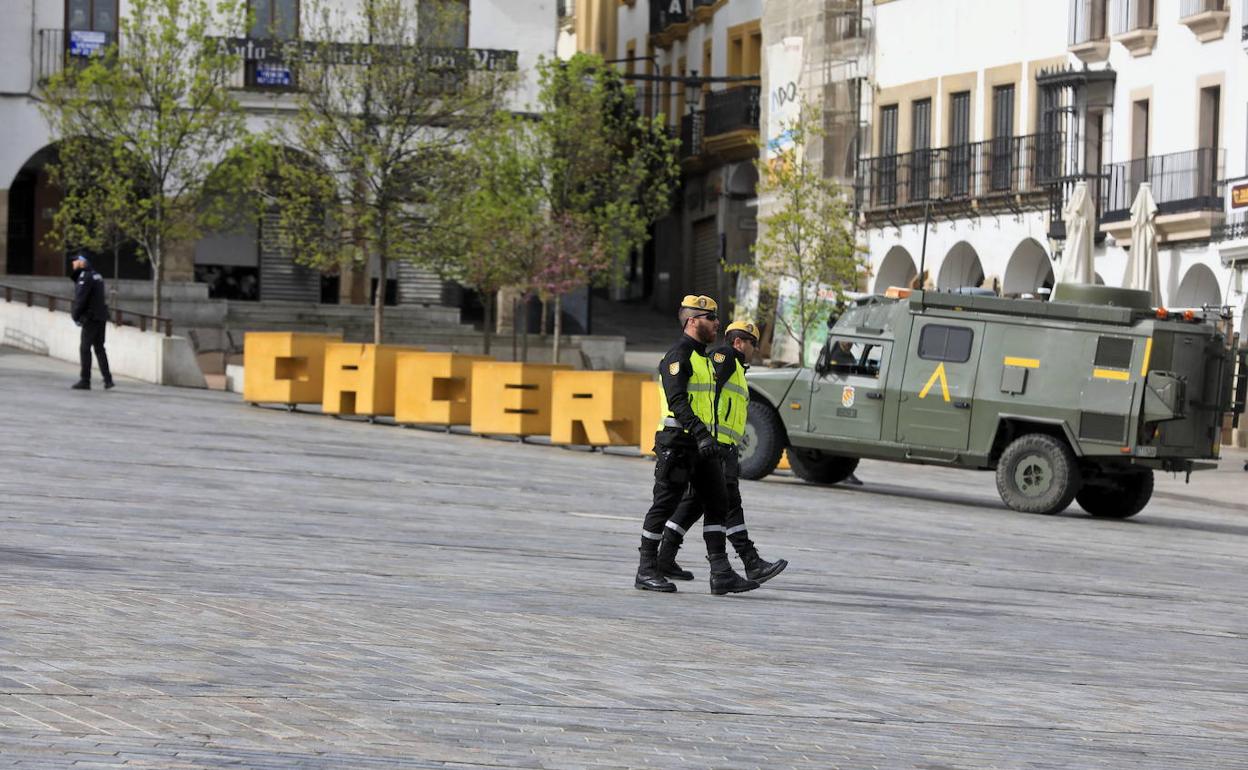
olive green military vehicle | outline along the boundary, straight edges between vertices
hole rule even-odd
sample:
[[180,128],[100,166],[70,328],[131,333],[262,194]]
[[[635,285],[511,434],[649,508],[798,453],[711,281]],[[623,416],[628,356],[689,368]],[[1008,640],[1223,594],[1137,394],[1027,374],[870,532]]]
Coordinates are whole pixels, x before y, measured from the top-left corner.
[[761,478],[775,469],[785,448],[795,474],[812,483],[836,483],[849,477],[861,458],[995,471],[998,490],[1006,505],[1018,511],[1053,514],[1075,501],[1094,517],[1125,518],[1140,512],[1152,495],[1154,470],[1185,472],[1213,467],[1218,454],[1224,412],[1230,407],[1235,353],[1209,313],[1171,314],[1152,308],[1148,292],[1059,283],[1050,302],[969,294],[913,291],[897,298],[873,296],[856,301],[830,328],[827,342],[814,368],[754,369],[748,374],[751,402],[740,466],[744,478]]

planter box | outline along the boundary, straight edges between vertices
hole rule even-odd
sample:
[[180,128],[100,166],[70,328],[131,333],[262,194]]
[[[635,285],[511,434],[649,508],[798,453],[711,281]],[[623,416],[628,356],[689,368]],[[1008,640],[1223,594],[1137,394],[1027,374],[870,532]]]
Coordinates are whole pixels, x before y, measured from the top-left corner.
[[291,332],[246,332],[244,340],[244,400],[253,403],[305,404],[322,402],[325,365],[325,350],[328,344],[341,343],[341,335],[314,334]]
[[397,355],[407,352],[418,352],[420,348],[339,342],[327,345],[325,350],[322,410],[328,414],[350,415],[389,416],[394,414],[395,400],[395,370]]
[[472,370],[475,363],[493,361],[491,357],[432,352],[406,352],[398,355],[396,362],[396,387],[394,419],[400,423],[448,425],[467,424],[471,421],[471,392]]
[[551,382],[554,372],[572,369],[566,365],[517,363],[511,362],[477,362],[472,367],[470,428],[473,433],[500,435],[549,435],[551,426]]
[[653,380],[649,374],[636,373],[580,371],[557,371],[553,373],[551,389],[551,443],[600,446],[639,445],[643,431],[641,389],[644,384]]

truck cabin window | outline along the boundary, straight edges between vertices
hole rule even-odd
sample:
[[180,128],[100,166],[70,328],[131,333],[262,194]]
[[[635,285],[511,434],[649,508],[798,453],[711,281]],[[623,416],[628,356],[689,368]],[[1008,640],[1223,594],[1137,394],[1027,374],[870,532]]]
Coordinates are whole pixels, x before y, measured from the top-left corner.
[[849,339],[833,337],[826,342],[816,366],[817,373],[824,376],[834,374],[843,376],[854,375],[878,378],[882,357],[882,346],[878,344],[866,343]]

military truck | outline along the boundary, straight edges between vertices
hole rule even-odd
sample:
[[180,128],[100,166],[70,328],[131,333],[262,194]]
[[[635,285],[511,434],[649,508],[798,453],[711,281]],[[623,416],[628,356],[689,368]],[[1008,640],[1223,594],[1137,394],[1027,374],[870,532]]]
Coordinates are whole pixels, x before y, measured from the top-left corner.
[[775,469],[785,448],[794,474],[809,482],[831,484],[847,479],[861,458],[994,471],[998,490],[1008,508],[1049,515],[1066,509],[1073,500],[1094,517],[1127,518],[1143,510],[1153,492],[1153,470],[1185,472],[1215,467],[1224,413],[1230,404],[1235,352],[1216,325],[1218,311],[1174,314],[1152,307],[1148,292],[1086,285],[1058,284],[1050,302],[963,293],[902,290],[859,299],[836,320],[814,368],[752,369],[748,376],[751,398],[740,466],[743,478],[761,478]]

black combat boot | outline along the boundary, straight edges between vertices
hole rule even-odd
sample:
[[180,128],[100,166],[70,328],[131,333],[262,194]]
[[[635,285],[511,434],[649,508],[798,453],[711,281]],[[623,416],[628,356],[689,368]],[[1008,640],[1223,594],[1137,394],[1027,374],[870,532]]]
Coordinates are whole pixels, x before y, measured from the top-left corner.
[[712,595],[724,595],[730,593],[740,593],[750,591],[758,588],[760,584],[756,581],[743,578],[733,570],[725,553],[708,554],[707,558],[710,565],[710,586]]
[[740,550],[739,555],[745,569],[746,577],[761,584],[766,582],[780,573],[788,566],[787,560],[780,559],[773,563],[762,559],[754,547],[750,547]]
[[640,563],[635,579],[635,589],[662,592],[676,592],[676,586],[667,580],[659,571],[657,551],[653,548],[639,548],[640,554]]
[[71,389],[78,390],[91,390],[90,382],[85,380],[80,380],[70,387]]
[[694,580],[694,574],[680,567],[675,561],[675,557],[682,543],[678,535],[670,528],[666,528],[658,550],[658,564],[660,572],[664,577],[675,580]]

